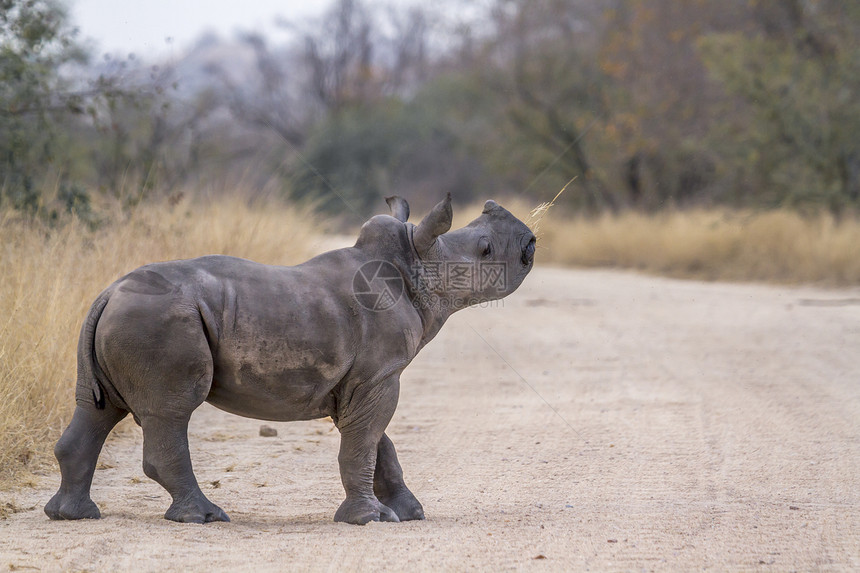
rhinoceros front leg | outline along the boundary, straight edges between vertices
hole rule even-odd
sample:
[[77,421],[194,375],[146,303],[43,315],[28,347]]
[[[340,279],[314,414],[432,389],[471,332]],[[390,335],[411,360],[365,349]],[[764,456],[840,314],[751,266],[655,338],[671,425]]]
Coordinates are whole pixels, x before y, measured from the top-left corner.
[[376,464],[374,479],[374,492],[380,502],[393,510],[401,521],[416,520],[421,520],[425,519],[423,508],[421,504],[407,487],[404,482],[402,469],[398,461],[394,445],[387,435],[384,433],[378,444]]
[[335,514],[334,521],[363,525],[371,521],[400,521],[396,513],[389,507],[380,502],[374,493],[374,480],[378,445],[396,407],[399,391],[399,376],[393,376],[381,383],[360,385],[352,394],[349,403],[339,405],[337,426],[341,433],[341,441],[338,459],[342,482],[347,496]]
[[146,475],[160,484],[170,493],[173,502],[165,514],[165,518],[174,521],[200,523],[216,521],[231,521],[226,513],[220,508],[207,499],[200,489],[192,469],[187,434],[188,416],[176,417],[170,415],[141,417],[141,424],[144,436],[143,455],[143,468]]

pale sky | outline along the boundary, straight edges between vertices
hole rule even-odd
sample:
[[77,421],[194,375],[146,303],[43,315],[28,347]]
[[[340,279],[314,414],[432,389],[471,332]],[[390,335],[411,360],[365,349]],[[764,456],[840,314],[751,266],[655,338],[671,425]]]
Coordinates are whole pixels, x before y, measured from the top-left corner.
[[[64,0],[70,7],[71,20],[80,29],[80,39],[92,39],[96,41],[98,53],[126,54],[131,53],[142,56],[180,52],[207,30],[211,30],[229,39],[238,30],[264,32],[276,38],[282,33],[273,23],[278,16],[296,22],[319,15],[332,4],[327,0],[89,0]],[[402,0],[395,3],[407,3]]]

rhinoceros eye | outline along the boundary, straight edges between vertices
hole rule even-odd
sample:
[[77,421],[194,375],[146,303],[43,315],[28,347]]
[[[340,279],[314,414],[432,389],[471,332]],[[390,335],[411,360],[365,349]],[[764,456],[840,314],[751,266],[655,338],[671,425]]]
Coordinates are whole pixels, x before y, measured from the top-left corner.
[[481,253],[482,258],[489,258],[492,254],[492,247],[488,239],[484,238],[480,241]]

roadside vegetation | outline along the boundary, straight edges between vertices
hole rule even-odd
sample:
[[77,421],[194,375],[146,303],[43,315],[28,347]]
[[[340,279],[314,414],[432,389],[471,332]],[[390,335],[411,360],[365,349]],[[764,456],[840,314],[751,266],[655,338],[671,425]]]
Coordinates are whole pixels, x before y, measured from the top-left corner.
[[825,286],[860,286],[860,221],[853,217],[837,221],[829,212],[805,216],[788,209],[762,211],[721,209],[669,211],[652,214],[628,212],[616,216],[607,214],[591,218],[580,217],[564,220],[553,218],[543,225],[540,259],[562,265],[632,269],[654,274],[705,280],[756,281],[792,284],[809,283]]
[[[589,216],[552,206],[543,213],[539,221],[536,259],[538,263],[583,268],[603,268],[629,270],[678,278],[711,281],[757,282],[781,284],[810,284],[826,287],[860,287],[860,219],[853,215],[838,218],[827,212],[805,214],[787,208],[766,210],[717,208],[703,209],[666,210],[650,213],[629,210],[618,214],[604,213],[598,216]],[[522,220],[534,222],[536,206],[517,199],[503,204]],[[475,204],[455,211],[455,225],[464,225],[481,212],[481,205]]]

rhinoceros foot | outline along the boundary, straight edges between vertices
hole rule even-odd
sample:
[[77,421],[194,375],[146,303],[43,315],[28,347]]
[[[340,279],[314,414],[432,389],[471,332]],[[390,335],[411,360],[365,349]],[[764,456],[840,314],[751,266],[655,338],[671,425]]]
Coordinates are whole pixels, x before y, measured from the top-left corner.
[[421,520],[425,520],[423,506],[408,489],[404,489],[398,493],[389,497],[380,497],[380,501],[395,512],[400,521]]
[[230,518],[221,508],[211,502],[201,494],[174,502],[167,511],[164,517],[169,520],[188,523],[197,523],[201,524],[216,521],[222,521],[229,522]]
[[75,498],[57,492],[46,505],[44,510],[48,517],[53,520],[99,519],[101,517],[99,509],[96,505],[88,496],[84,497]]
[[335,514],[334,519],[335,522],[344,522],[359,525],[364,525],[372,521],[399,522],[398,516],[392,509],[381,503],[376,499],[369,499],[363,498],[353,499],[347,498],[340,506]]

